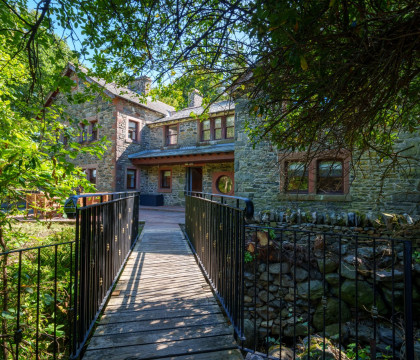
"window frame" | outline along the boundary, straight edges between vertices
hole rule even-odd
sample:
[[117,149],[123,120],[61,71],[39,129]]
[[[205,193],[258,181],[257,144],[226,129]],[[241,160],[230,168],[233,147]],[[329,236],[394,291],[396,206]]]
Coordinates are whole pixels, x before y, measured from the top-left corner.
[[[90,123],[89,128],[89,141],[91,142],[100,140],[99,139],[99,133],[98,124],[98,120],[93,120],[88,123]],[[95,138],[93,136],[94,133],[96,133]]]
[[[141,122],[141,120],[130,117],[128,119],[127,117],[126,128],[126,142],[139,143],[140,143]],[[130,132],[130,122],[135,123],[136,127],[135,132],[134,130],[135,138],[136,139],[133,139],[129,136]]]
[[[95,185],[97,184],[97,169],[95,168],[90,168],[86,169],[87,173],[88,181]],[[93,175],[92,177],[93,172],[95,172],[94,181],[92,181]]]
[[[235,181],[234,172],[232,171],[223,171],[221,172],[216,172],[212,174],[212,192],[215,194],[227,195],[231,196],[234,195]],[[232,182],[232,190],[228,193],[223,193],[219,191],[217,185],[217,181],[223,176],[227,176],[231,178]]]
[[[316,193],[322,195],[336,195],[334,194],[342,195],[344,194],[345,172],[344,161],[343,159],[333,158],[318,158],[316,164]],[[319,166],[321,162],[329,162],[331,161],[336,162],[340,162],[341,164],[342,172],[340,177],[341,179],[341,191],[321,192],[319,191],[320,177],[320,170]],[[332,176],[329,177],[332,178]]]
[[80,133],[78,141],[79,143],[83,143],[88,141],[89,137],[89,132],[88,134],[89,128],[86,127],[86,124],[82,123],[79,123],[79,127]]
[[[289,160],[285,162],[284,167],[285,165],[284,174],[284,192],[288,194],[308,194],[310,190],[309,180],[309,176],[310,170],[309,172],[310,165],[305,167],[305,163],[303,161],[295,160]],[[288,190],[287,187],[289,183],[288,178],[289,180],[289,165],[292,163],[299,163],[303,164],[304,167],[304,171],[307,172],[307,175],[300,178],[303,179],[306,177],[308,178],[308,189],[306,190]]]
[[[235,115],[229,115],[224,118],[225,123],[225,139],[234,139],[235,135],[234,136],[235,124]],[[233,117],[233,126],[227,126],[227,118],[229,117]],[[228,137],[227,134],[228,134],[228,130],[229,128],[233,128],[233,135],[232,137]]]
[[[172,191],[172,185],[173,185],[172,181],[173,175],[172,168],[159,168],[158,173],[158,192],[167,193],[173,192]],[[169,183],[169,187],[163,187],[162,185],[163,179],[163,173],[166,171],[170,171]]]
[[[226,115],[214,116],[202,121],[198,120],[199,126],[199,141],[205,143],[211,141],[234,140],[234,134],[233,137],[227,137],[227,131],[229,127],[235,129],[235,119],[233,126],[227,126],[227,117],[234,117],[234,113],[230,115]],[[210,121],[210,130],[204,130],[204,121],[208,121],[206,120]],[[216,128],[215,123],[217,118],[221,118],[221,127]],[[204,138],[204,131],[210,131],[210,139],[206,140]],[[221,138],[216,140],[215,132],[220,129],[221,131]]]
[[[330,196],[334,197],[345,196],[349,194],[351,152],[344,150],[340,150],[338,151],[332,151],[324,152],[313,158],[308,162],[307,153],[301,152],[290,154],[279,154],[280,170],[280,194],[292,196],[302,196],[302,199],[312,197],[315,195],[320,197],[325,196]],[[334,192],[318,193],[318,173],[319,171],[318,164],[323,161],[334,161],[342,163],[342,192]],[[308,179],[308,191],[298,191],[290,192],[286,190],[287,182],[287,164],[291,162],[300,162],[307,163]]]
[[[171,124],[165,125],[163,129],[164,137],[164,146],[174,146],[178,145],[179,135],[180,124],[178,123],[174,123],[176,124]],[[176,134],[174,135],[169,135],[169,133],[168,132],[170,127],[175,127],[176,125]],[[172,144],[170,142],[169,144],[168,137],[171,136],[176,136],[176,142]]]
[[[95,185],[97,185],[98,175],[98,168],[97,164],[88,164],[80,166],[82,170],[85,174],[88,181]],[[91,179],[91,175],[94,170],[96,172],[95,181],[96,182],[92,182]]]
[[[200,142],[208,142],[212,140],[213,124],[212,120],[210,119],[206,119],[202,121],[198,120],[199,124],[199,134]],[[208,131],[210,135],[208,140],[206,139],[204,139],[204,131]],[[209,121],[209,125],[210,125],[209,129],[204,129],[204,123],[205,121]]]
[[[138,181],[139,177],[138,170],[137,168],[127,167],[125,173],[125,188],[128,190],[134,190],[138,189]],[[134,187],[129,187],[128,178],[128,172],[130,171],[134,171]]]
[[[213,134],[213,140],[217,141],[218,140],[222,140],[225,138],[224,133],[225,133],[224,128],[225,130],[225,120],[223,117],[219,116],[212,119],[213,123],[212,136]],[[220,127],[216,127],[216,120],[219,119],[220,119]],[[220,130],[220,138],[216,138],[216,131],[219,130]]]

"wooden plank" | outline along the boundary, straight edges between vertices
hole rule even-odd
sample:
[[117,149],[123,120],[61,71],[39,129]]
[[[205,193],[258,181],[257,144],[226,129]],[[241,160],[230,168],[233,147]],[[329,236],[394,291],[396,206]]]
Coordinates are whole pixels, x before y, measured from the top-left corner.
[[125,296],[111,297],[107,305],[123,305],[131,303],[135,303],[142,304],[146,303],[146,302],[150,304],[168,301],[187,301],[190,299],[196,299],[194,300],[200,299],[204,300],[213,298],[212,293],[208,292],[196,292],[192,293],[186,293],[181,296],[176,296],[169,295],[158,297],[154,296],[150,297],[151,296],[145,297],[135,297]]
[[164,231],[148,229],[146,225],[141,241],[134,249],[122,273],[83,358],[88,359],[119,359],[132,360],[170,358],[182,360],[193,359],[227,359],[238,360],[242,357],[233,338],[233,329],[227,322],[210,288],[196,262],[179,229],[169,228]]
[[212,315],[197,316],[193,316],[182,318],[173,318],[160,320],[155,322],[153,321],[141,321],[125,323],[115,323],[104,325],[99,324],[94,335],[102,335],[122,333],[127,333],[143,331],[151,331],[167,329],[184,328],[199,325],[207,325],[226,324],[226,320],[221,314],[210,314]]
[[233,350],[217,351],[213,352],[209,352],[198,354],[176,356],[160,358],[160,360],[243,360],[243,357],[241,353],[237,348]]
[[209,289],[209,287],[206,283],[205,285],[201,284],[190,284],[192,285],[187,285],[183,287],[179,285],[173,288],[169,286],[161,287],[154,289],[152,288],[144,289],[140,286],[127,289],[128,290],[117,288],[117,290],[120,290],[120,296],[124,296],[128,294],[131,296],[135,296],[140,295],[145,296],[152,295],[156,295],[158,296],[167,294],[182,295],[183,292],[187,292],[200,291]]
[[100,349],[137,345],[141,345],[181,340],[201,338],[212,336],[231,335],[232,329],[221,324],[216,325],[200,326],[186,328],[168,329],[153,331],[139,332],[135,332],[128,334],[117,334],[101,336],[94,336],[91,340],[89,346],[89,350]]
[[134,321],[151,320],[158,321],[161,319],[166,319],[178,317],[200,316],[212,314],[221,313],[220,307],[216,305],[211,306],[201,307],[197,307],[190,309],[169,309],[150,311],[146,312],[136,311],[131,310],[122,312],[106,312],[101,320],[101,324],[104,325],[111,323],[130,322]]
[[209,351],[235,349],[238,347],[232,337],[223,335],[219,336],[195,339],[187,339],[180,341],[173,341],[162,343],[157,342],[153,344],[129,346],[95,350],[87,350],[83,357],[84,360],[97,359],[105,359],[123,360],[129,358],[138,360],[145,359],[156,359],[160,357],[177,356],[188,354],[200,353]]
[[107,306],[104,313],[106,314],[110,312],[139,311],[144,312],[152,312],[160,310],[167,310],[176,309],[181,310],[194,309],[198,307],[202,307],[213,306],[218,305],[216,301],[212,299],[207,300],[209,301],[203,302],[204,301],[196,302],[190,302],[181,301],[161,302],[154,304],[156,305],[150,304],[143,305],[141,304],[130,304],[126,306],[116,306],[118,307],[111,306]]

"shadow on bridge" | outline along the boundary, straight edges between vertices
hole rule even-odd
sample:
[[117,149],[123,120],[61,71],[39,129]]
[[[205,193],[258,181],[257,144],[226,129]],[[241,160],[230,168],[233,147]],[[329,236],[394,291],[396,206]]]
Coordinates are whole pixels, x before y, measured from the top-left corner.
[[[184,359],[242,359],[233,336],[233,330],[223,315],[188,246],[176,221],[184,214],[172,215],[173,221],[168,221],[163,212],[150,211],[145,227],[139,241],[128,260],[83,358],[88,359],[159,359],[163,358]],[[163,216],[167,221],[159,221],[159,216]]]

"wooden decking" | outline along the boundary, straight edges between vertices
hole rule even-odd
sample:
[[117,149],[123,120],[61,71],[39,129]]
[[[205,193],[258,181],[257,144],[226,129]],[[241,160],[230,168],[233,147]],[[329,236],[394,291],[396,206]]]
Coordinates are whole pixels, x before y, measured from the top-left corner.
[[227,323],[209,287],[199,269],[177,224],[146,224],[141,239],[131,255],[108,305],[83,358],[84,360],[97,359],[124,359],[128,360],[147,359],[243,359],[234,340],[232,328]]

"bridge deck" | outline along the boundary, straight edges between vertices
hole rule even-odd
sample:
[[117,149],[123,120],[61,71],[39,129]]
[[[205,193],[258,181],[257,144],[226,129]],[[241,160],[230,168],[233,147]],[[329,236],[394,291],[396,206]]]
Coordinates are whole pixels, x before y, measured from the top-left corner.
[[135,247],[120,278],[84,356],[83,360],[98,359],[124,359],[129,360],[154,359],[243,359],[234,340],[232,327],[228,325],[210,289],[198,267],[178,225],[174,224],[146,224],[140,241]]

